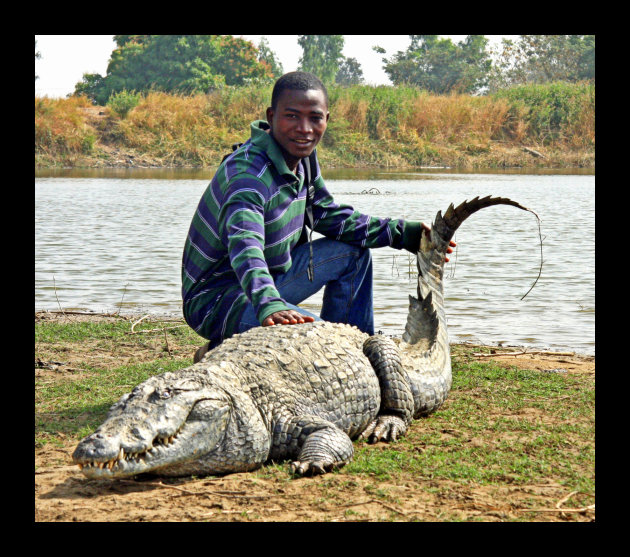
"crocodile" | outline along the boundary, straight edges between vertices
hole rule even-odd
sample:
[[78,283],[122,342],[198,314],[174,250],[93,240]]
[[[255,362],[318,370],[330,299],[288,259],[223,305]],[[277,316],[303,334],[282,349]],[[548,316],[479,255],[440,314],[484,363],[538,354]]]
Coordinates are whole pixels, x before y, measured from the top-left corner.
[[486,196],[466,201],[437,214],[429,233],[423,234],[416,257],[418,272],[417,297],[409,296],[409,311],[402,340],[378,334],[370,336],[350,325],[320,321],[290,326],[258,327],[232,337],[204,355],[200,361],[180,370],[153,376],[126,394],[112,406],[103,424],[79,443],[72,457],[87,478],[121,478],[144,474],[164,476],[217,475],[253,470],[269,462],[289,461],[289,470],[296,476],[322,474],[347,464],[353,457],[353,441],[361,437],[369,443],[394,441],[405,434],[413,419],[435,412],[445,402],[452,384],[451,360],[443,297],[443,267],[449,243],[458,227],[473,213],[487,206],[505,204],[533,212],[508,198]]

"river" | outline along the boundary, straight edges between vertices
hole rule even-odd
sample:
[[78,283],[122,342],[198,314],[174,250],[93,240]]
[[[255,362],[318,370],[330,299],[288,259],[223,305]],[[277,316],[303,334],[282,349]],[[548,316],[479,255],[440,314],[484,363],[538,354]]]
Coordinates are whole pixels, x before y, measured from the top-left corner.
[[[457,247],[445,269],[445,304],[451,341],[512,345],[595,354],[595,177],[592,171],[501,171],[466,173],[442,169],[428,169],[410,172],[333,170],[324,173],[327,186],[338,202],[348,203],[366,214],[431,222],[438,210],[445,211],[449,204],[487,195],[508,197],[536,212],[541,220],[541,232],[533,214],[508,206],[489,207],[471,216],[456,233]],[[35,310],[69,309],[181,316],[180,283],[182,249],[192,215],[213,173],[206,170],[102,169],[94,170],[37,171],[35,183]],[[415,265],[407,253],[384,248],[373,250],[375,327],[387,334],[402,335],[407,312],[408,296],[416,291]],[[310,298],[302,305],[317,313],[322,295]],[[542,273],[531,291],[521,300],[535,282],[541,266],[540,237],[543,241]]]

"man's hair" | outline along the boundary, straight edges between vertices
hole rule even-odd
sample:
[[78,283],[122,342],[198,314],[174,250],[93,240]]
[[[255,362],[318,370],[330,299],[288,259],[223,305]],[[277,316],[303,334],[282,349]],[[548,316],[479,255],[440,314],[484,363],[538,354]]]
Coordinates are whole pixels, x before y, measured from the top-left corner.
[[278,79],[275,84],[272,92],[271,105],[273,110],[276,110],[278,101],[283,91],[288,90],[299,90],[303,91],[312,90],[321,90],[324,94],[326,104],[328,107],[328,96],[327,89],[319,78],[313,74],[299,71],[296,71],[285,74]]

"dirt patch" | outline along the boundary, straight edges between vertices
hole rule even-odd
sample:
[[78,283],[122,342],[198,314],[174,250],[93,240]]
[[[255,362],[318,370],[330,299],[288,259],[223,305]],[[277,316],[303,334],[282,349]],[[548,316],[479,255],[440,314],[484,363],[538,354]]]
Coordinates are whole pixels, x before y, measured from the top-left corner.
[[505,367],[515,366],[522,369],[530,369],[550,373],[576,373],[595,374],[595,356],[579,354],[571,352],[562,352],[542,351],[534,349],[527,349],[511,348],[507,349],[469,344],[453,345],[453,355],[481,361],[493,361]]
[[[319,477],[289,479],[281,468],[273,466],[255,472],[234,474],[216,478],[191,478],[169,479],[146,476],[133,480],[96,481],[86,479],[72,463],[71,455],[76,443],[67,443],[58,447],[47,446],[36,453],[35,496],[35,521],[140,521],[300,522],[339,521],[497,521],[533,519],[537,521],[592,521],[595,512],[587,507],[592,500],[579,493],[569,493],[566,488],[555,482],[530,485],[511,485],[508,477],[504,486],[479,486],[449,481],[410,476],[386,482],[376,477],[348,475],[343,472]],[[387,450],[387,447],[373,446],[371,450]],[[558,508],[573,509],[563,514]]]

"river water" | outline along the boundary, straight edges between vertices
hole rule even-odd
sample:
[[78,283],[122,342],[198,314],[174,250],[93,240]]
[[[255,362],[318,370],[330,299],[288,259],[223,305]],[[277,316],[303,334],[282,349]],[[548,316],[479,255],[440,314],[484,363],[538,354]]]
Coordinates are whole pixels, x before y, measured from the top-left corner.
[[[541,219],[541,229],[533,214],[508,206],[488,207],[471,216],[456,233],[457,247],[445,269],[445,304],[451,341],[512,345],[595,354],[595,177],[593,173],[524,171],[462,173],[439,168],[410,172],[333,170],[324,174],[327,186],[338,202],[348,203],[367,214],[432,222],[436,212],[475,196],[506,196],[535,211]],[[112,170],[37,172],[35,184],[35,310],[72,309],[181,316],[180,279],[182,249],[192,215],[211,177],[212,171]],[[403,334],[409,297],[416,289],[415,264],[406,252],[385,248],[373,250],[375,327],[387,334]],[[322,295],[312,297],[302,305],[318,313]],[[521,300],[536,280],[541,266],[540,236],[543,240],[542,273],[532,290]]]

